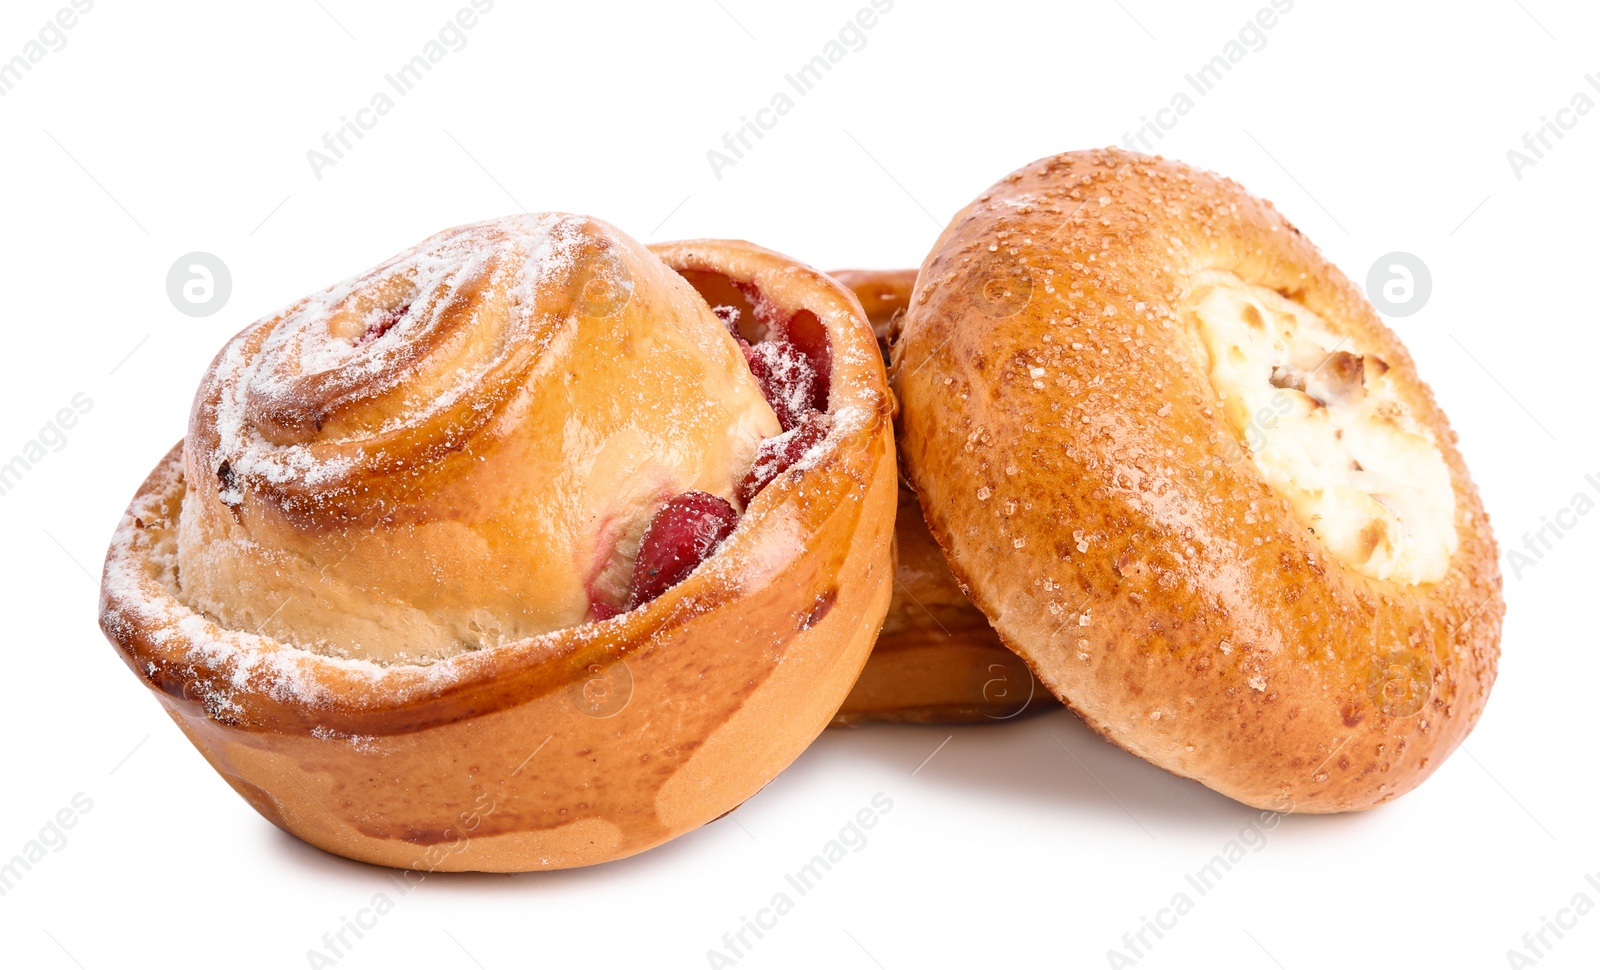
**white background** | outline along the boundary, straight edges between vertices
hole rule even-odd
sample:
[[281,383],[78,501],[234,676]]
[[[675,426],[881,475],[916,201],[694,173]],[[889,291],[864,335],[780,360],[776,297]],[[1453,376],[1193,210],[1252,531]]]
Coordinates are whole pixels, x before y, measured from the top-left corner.
[[[498,4],[339,164],[315,176],[306,156],[465,4],[292,0],[271,4],[99,2],[0,102],[0,260],[5,302],[0,462],[17,452],[79,391],[94,408],[0,503],[6,617],[0,858],[10,858],[80,791],[94,806],[0,902],[0,964],[10,967],[308,966],[307,952],[390,885],[384,871],[310,850],[257,817],[204,763],[102,640],[94,619],[98,564],[117,516],[145,473],[183,431],[191,392],[216,348],[248,322],[449,226],[528,208],[598,214],[643,239],[744,236],[826,268],[917,265],[950,214],[1012,169],[1052,152],[1116,142],[1169,99],[1264,3],[1141,0],[943,5],[904,0],[742,160],[716,178],[705,155],[834,36],[866,1]],[[754,947],[739,967],[1108,966],[1107,952],[1160,908],[1257,813],[1107,746],[1063,712],[997,727],[830,730],[788,771],[733,815],[641,857],[585,870],[515,876],[435,876],[402,898],[338,967],[696,967],[879,791],[894,801],[869,838]],[[1588,84],[1600,22],[1593,4],[1500,0],[1451,4],[1301,0],[1160,145],[1164,153],[1225,173],[1272,200],[1356,280],[1388,251],[1414,252],[1432,269],[1433,295],[1421,312],[1392,322],[1450,414],[1505,550],[1600,480],[1595,417],[1594,238],[1600,111],[1581,119],[1543,160],[1515,175],[1505,153]],[[1518,578],[1503,557],[1508,607],[1500,680],[1477,732],[1418,792],[1366,815],[1288,818],[1155,946],[1140,968],[1494,967],[1582,890],[1595,902],[1593,683],[1600,674],[1594,625],[1600,514],[1594,514]],[[168,267],[191,250],[215,253],[232,270],[232,298],[202,320],[177,313],[164,290]],[[19,52],[66,0],[10,0],[0,11],[0,60]],[[1580,918],[1539,967],[1591,967],[1600,959],[1600,911]]]

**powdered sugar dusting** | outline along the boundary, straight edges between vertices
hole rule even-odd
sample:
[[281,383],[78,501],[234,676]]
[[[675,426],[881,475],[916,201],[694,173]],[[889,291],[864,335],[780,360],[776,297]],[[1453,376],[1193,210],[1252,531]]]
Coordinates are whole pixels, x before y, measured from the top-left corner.
[[[184,681],[184,695],[200,703],[210,717],[232,722],[244,716],[243,698],[253,694],[309,711],[345,709],[364,701],[392,703],[437,696],[441,691],[479,676],[494,662],[485,652],[467,653],[432,663],[388,666],[369,660],[342,658],[312,652],[258,633],[226,628],[180,601],[177,578],[175,523],[184,488],[181,453],[176,449],[158,469],[129,509],[112,539],[102,584],[102,625],[124,645],[139,636],[150,643],[157,660],[147,660],[140,669],[151,680],[176,678]],[[343,738],[358,746],[366,740],[322,727],[320,736]],[[564,631],[567,639],[584,631]]]
[[[294,383],[310,378],[362,386],[367,379],[400,381],[418,366],[405,352],[456,292],[476,295],[470,288],[494,267],[481,251],[487,244],[513,254],[514,278],[499,281],[514,298],[500,301],[502,344],[534,331],[529,315],[539,287],[558,273],[571,273],[582,243],[581,222],[561,215],[504,220],[440,234],[368,275],[401,281],[376,293],[361,290],[365,277],[340,283],[231,340],[216,364],[215,447],[228,475],[217,474],[224,499],[243,500],[247,480],[294,481],[313,487],[363,459],[362,450],[348,450],[335,461],[309,443],[274,441],[259,431],[259,400],[291,395]],[[116,534],[105,571],[103,625],[153,682],[176,694],[179,687],[218,721],[246,723],[270,701],[308,712],[356,713],[488,682],[509,665],[540,664],[582,645],[610,640],[629,628],[647,630],[660,621],[631,614],[426,661],[385,662],[331,656],[311,644],[291,644],[248,629],[231,628],[184,601],[177,576],[177,523],[184,484],[182,458],[176,451],[149,481]],[[803,522],[788,501],[745,519],[704,566],[705,582],[665,606],[675,614],[713,608],[724,600],[698,590],[762,586],[808,547]],[[881,389],[853,380],[830,395],[826,434],[790,467],[805,470],[826,467],[847,440],[880,432],[887,412]],[[830,339],[834,367],[881,369],[874,342]],[[308,727],[315,736],[364,745],[347,720]],[[865,481],[850,471],[841,499],[861,500]],[[443,394],[464,394],[474,383],[467,374],[455,374]],[[795,477],[783,486],[806,496],[809,484]],[[485,229],[494,239],[464,240],[472,229]],[[189,484],[214,489],[216,481]]]
[[[263,407],[290,400],[309,383],[321,390],[371,396],[391,389],[413,378],[424,362],[416,353],[418,333],[439,324],[444,311],[471,312],[466,327],[489,325],[504,329],[506,343],[533,338],[537,289],[543,282],[571,271],[583,236],[584,220],[563,213],[515,216],[449,230],[434,236],[368,272],[346,280],[250,327],[227,344],[215,367],[217,456],[228,463],[236,479],[278,483],[298,481],[312,487],[340,479],[368,456],[361,450],[335,458],[318,457],[311,443],[269,442],[254,423]],[[422,411],[435,412],[456,404],[495,359],[479,357],[457,372],[443,392],[414,403]],[[463,301],[463,290],[497,273],[506,277],[504,301]],[[389,314],[396,319],[378,337],[367,339],[374,320]],[[416,412],[397,415],[377,430],[379,434],[416,419]],[[505,319],[479,320],[479,314],[503,314]]]

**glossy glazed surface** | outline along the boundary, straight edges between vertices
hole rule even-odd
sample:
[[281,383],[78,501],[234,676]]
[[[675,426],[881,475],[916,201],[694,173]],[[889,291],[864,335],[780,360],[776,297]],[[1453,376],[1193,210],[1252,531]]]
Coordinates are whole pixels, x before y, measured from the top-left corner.
[[[1503,607],[1493,534],[1449,427],[1406,352],[1354,286],[1273,208],[1228,180],[1169,161],[1108,149],[1045,158],[1006,177],[955,217],[927,259],[895,349],[903,464],[917,489],[932,532],[1006,643],[1025,656],[1043,682],[1105,736],[1144,758],[1254,806],[1315,812],[1364,808],[1406,792],[1428,776],[1472,728],[1494,679]],[[1294,301],[1387,362],[1394,394],[1439,445],[1454,494],[1457,546],[1442,580],[1419,585],[1375,579],[1341,563],[1258,470],[1227,420],[1186,306],[1205,275],[1220,270]]]

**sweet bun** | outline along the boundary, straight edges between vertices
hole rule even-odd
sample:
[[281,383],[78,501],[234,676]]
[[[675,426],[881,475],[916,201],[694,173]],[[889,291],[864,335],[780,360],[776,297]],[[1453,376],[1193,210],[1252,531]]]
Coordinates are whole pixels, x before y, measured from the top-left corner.
[[[947,723],[994,722],[1055,705],[1055,698],[1038,683],[1025,663],[1002,644],[985,616],[971,604],[951,574],[945,559],[926,527],[916,496],[902,481],[896,523],[896,585],[886,618],[866,667],[835,719],[838,726],[874,721]],[[855,292],[887,356],[894,330],[910,301],[917,275],[915,270],[882,271],[848,270],[829,274]]]
[[769,781],[823,729],[854,682],[891,595],[895,480],[890,399],[872,333],[848,290],[789,259],[745,243],[697,243],[688,262],[748,290],[762,305],[768,331],[756,346],[738,338],[673,265],[598,219],[553,214],[507,218],[444,232],[374,269],[250,326],[222,349],[199,387],[187,436],[146,479],[115,534],[105,565],[100,622],[109,640],[214,768],[263,816],[312,844],[355,859],[411,869],[519,871],[593,864],[644,850],[726,813]]
[[1356,288],[1273,208],[1232,182],[1172,161],[1109,149],[1054,155],[1011,174],[954,217],[925,262],[894,350],[903,465],[954,571],[1007,644],[1026,658],[1042,681],[1101,734],[1139,756],[1253,806],[1310,813],[1363,809],[1409,791],[1436,769],[1479,719],[1495,675],[1503,605],[1494,537],[1449,425],[1404,348]]

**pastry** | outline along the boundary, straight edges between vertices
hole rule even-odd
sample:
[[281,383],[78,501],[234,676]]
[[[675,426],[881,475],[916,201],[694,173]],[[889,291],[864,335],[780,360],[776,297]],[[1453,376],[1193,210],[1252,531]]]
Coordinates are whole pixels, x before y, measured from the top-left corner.
[[[824,728],[855,680],[891,594],[895,482],[890,399],[872,332],[848,291],[818,272],[748,243],[706,241],[647,249],[598,219],[552,214],[513,217],[445,231],[379,266],[251,325],[220,351],[198,390],[186,438],[148,476],[116,532],[105,565],[100,622],[107,637],[214,768],[266,818],[312,844],[355,859],[411,869],[516,871],[586,865],[637,853],[725,814],[768,782]],[[741,322],[703,300],[691,281],[719,282],[750,296],[759,319]],[[737,323],[760,326],[759,340],[735,336]]]
[[1414,789],[1458,746],[1481,714],[1495,676],[1503,605],[1491,527],[1444,416],[1406,351],[1358,289],[1271,206],[1232,182],[1175,162],[1110,149],[1063,154],[1031,164],[996,184],[954,218],[927,257],[895,348],[902,462],[950,565],[1006,643],[1030,662],[1041,681],[1104,736],[1145,759],[1248,804],[1280,811],[1331,812],[1366,808]]
[[[1054,697],[1038,683],[1025,663],[1002,644],[985,616],[964,595],[923,521],[916,495],[902,481],[896,523],[897,569],[894,595],[868,664],[833,722],[839,726],[871,721],[952,723],[1001,721],[1056,705]],[[846,270],[829,274],[854,291],[877,335],[886,356],[896,327],[908,304],[917,275],[915,270],[885,271]]]

